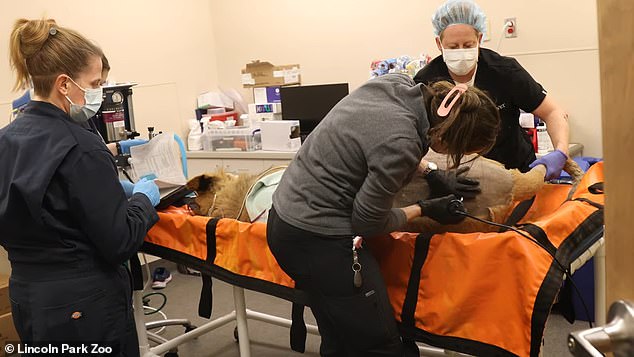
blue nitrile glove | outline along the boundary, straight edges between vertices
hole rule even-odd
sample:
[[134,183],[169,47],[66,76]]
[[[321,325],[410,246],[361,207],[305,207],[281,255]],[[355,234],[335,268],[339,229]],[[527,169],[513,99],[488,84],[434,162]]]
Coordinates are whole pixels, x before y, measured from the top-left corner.
[[153,206],[159,205],[160,200],[160,195],[158,187],[154,182],[154,181],[146,179],[147,178],[142,178],[135,184],[133,190],[133,194],[137,193],[141,193],[147,196]]
[[123,140],[118,142],[118,147],[120,148],[119,153],[120,154],[130,154],[130,147],[146,144],[148,141],[144,139],[130,139],[126,140]]
[[130,198],[132,196],[134,187],[134,183],[131,182],[127,180],[120,180],[120,183],[124,191],[126,198]]
[[556,150],[536,160],[529,165],[529,169],[541,164],[545,166],[547,171],[546,173],[545,180],[550,180],[555,179],[559,177],[568,157],[560,150]]

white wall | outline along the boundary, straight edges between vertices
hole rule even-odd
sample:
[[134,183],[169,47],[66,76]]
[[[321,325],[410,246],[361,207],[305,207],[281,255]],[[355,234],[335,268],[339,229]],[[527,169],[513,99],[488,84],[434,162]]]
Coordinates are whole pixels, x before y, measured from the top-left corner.
[[[33,0],[3,4],[0,16],[0,48],[7,49],[9,35],[14,21],[19,17],[36,18],[44,16],[55,18],[61,25],[76,29],[102,46],[110,61],[112,79],[138,82],[133,95],[137,128],[145,136],[147,126],[154,126],[159,130],[186,133],[186,120],[193,116],[196,96],[201,92],[219,87],[240,89],[247,99],[251,99],[250,91],[241,89],[240,71],[246,63],[256,59],[267,60],[275,64],[301,64],[303,84],[350,82],[352,90],[367,80],[370,61],[405,54],[416,56],[422,52],[438,56],[429,19],[441,0],[407,0],[391,3],[374,0],[277,0],[259,1],[237,0],[139,0],[135,1],[115,0],[104,2],[73,0],[56,1]],[[490,21],[491,40],[484,45],[502,53],[515,56],[571,115],[571,141],[584,143],[586,155],[602,156],[600,99],[596,4],[594,0],[514,0],[479,0]],[[0,128],[8,123],[11,101],[20,94],[10,92],[13,81],[8,62],[8,52],[0,60]],[[518,38],[499,40],[505,17],[517,17]],[[7,269],[3,253],[0,249],[0,271]]]
[[[212,15],[218,65],[218,80],[223,86],[240,88],[240,69],[253,59],[267,60],[275,64],[301,64],[303,84],[349,82],[354,89],[367,80],[370,61],[405,54],[412,56],[425,53],[435,56],[439,54],[434,43],[430,17],[442,0],[406,0],[390,3],[382,1],[334,0],[311,1],[307,0],[231,1],[211,0]],[[513,1],[491,0],[480,0],[479,3],[488,16],[491,30],[491,41],[485,42],[484,47],[496,49],[499,41],[499,52],[515,56],[570,114],[571,140],[585,144],[584,154],[602,156],[598,62],[596,4],[594,0],[517,0]],[[508,17],[516,17],[518,27],[518,38],[499,40],[504,20]],[[249,90],[243,90],[245,97],[252,98]]]
[[[289,0],[250,1],[246,0],[189,0],[177,2],[162,0],[91,2],[68,0],[55,2],[36,0],[4,5],[0,18],[0,48],[6,48],[13,21],[19,17],[36,18],[44,15],[55,18],[61,24],[78,30],[102,45],[113,67],[111,77],[119,81],[134,81],[141,84],[133,90],[137,129],[145,135],[147,126],[152,125],[159,130],[186,133],[186,120],[193,116],[196,94],[217,87],[240,89],[247,100],[252,100],[251,92],[240,87],[240,71],[246,63],[256,59],[267,60],[275,64],[301,64],[303,84],[350,82],[352,90],[367,80],[370,61],[405,54],[413,56],[423,53],[438,56],[429,19],[441,0],[404,0],[397,3],[386,3],[381,1]],[[479,0],[490,21],[491,39],[484,46],[515,56],[571,115],[571,141],[584,143],[586,155],[602,156],[598,61],[596,6],[595,0],[518,0],[514,1]],[[0,56],[0,127],[8,122],[9,102],[19,94],[9,92],[13,79],[9,71],[8,56]],[[518,38],[498,40],[505,17],[517,17]]]
[[112,69],[110,78],[122,82],[136,82],[140,84],[132,90],[137,130],[146,136],[148,126],[154,126],[157,130],[177,132],[183,136],[187,131],[186,119],[194,117],[195,100],[197,95],[217,85],[216,56],[209,0],[170,1],[162,0],[127,1],[123,0],[97,1],[66,0],[60,1],[30,0],[4,3],[0,15],[0,47],[6,55],[0,56],[0,126],[4,126],[8,121],[11,100],[22,94],[10,92],[14,79],[9,67],[7,50],[9,36],[15,20],[20,17],[31,18],[49,17],[55,19],[60,25],[75,29],[101,46],[108,58]]

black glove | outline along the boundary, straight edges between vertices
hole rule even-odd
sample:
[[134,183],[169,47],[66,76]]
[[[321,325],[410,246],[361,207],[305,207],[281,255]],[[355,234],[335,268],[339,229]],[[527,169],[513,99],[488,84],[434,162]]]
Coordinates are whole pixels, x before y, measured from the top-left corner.
[[430,198],[442,197],[451,194],[468,199],[473,199],[481,192],[478,181],[460,175],[465,173],[470,169],[466,165],[456,170],[435,170],[426,175],[425,178],[430,188]]
[[461,211],[465,211],[464,206],[462,206],[462,202],[458,200],[456,196],[452,194],[443,197],[417,201],[422,210],[422,215],[431,218],[441,224],[456,224],[465,219],[465,216],[454,213],[456,210]]

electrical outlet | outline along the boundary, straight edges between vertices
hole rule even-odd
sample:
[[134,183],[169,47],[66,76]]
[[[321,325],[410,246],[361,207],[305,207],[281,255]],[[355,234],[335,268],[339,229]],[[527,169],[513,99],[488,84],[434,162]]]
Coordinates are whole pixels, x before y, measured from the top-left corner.
[[507,38],[513,38],[517,37],[517,25],[516,18],[514,17],[512,18],[506,18],[504,21],[504,36]]

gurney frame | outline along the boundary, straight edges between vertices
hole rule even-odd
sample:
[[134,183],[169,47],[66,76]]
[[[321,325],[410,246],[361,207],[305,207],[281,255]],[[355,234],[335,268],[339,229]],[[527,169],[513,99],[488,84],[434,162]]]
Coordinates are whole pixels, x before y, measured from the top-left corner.
[[[160,326],[156,324],[146,323],[143,309],[135,308],[134,312],[140,352],[141,357],[156,357],[170,352],[174,354],[178,346],[190,341],[234,321],[236,321],[240,356],[245,357],[251,357],[250,341],[247,320],[250,319],[264,322],[283,327],[290,328],[291,320],[247,309],[245,299],[244,288],[232,284],[235,309],[231,312],[186,332],[170,340],[163,339],[158,345],[150,348],[150,340],[157,342],[146,329]],[[580,264],[572,264],[580,266],[594,256],[595,280],[595,318],[598,325],[606,323],[605,274],[605,259],[604,238],[601,238],[577,260]],[[465,356],[465,355],[429,346],[418,346],[422,356],[437,357],[452,355],[457,356]],[[133,303],[135,307],[142,306],[143,290],[138,290],[133,292]],[[161,325],[185,325],[189,321],[181,319],[172,319],[165,322]],[[307,332],[314,335],[320,335],[316,326],[307,324]]]

